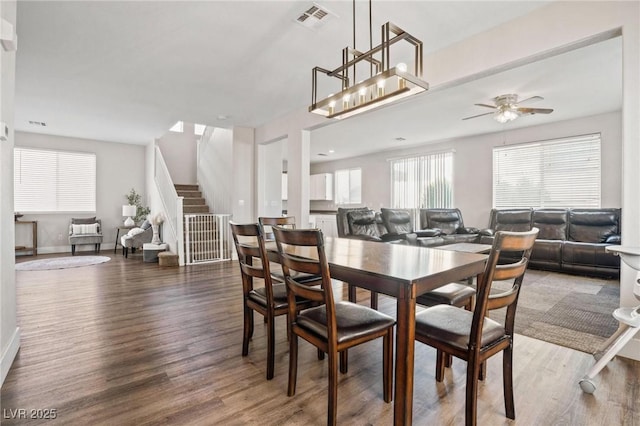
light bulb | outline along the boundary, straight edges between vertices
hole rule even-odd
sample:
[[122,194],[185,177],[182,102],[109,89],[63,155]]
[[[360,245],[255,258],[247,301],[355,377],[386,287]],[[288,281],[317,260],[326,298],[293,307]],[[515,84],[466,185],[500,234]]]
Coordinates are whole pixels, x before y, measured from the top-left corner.
[[366,95],[367,89],[366,87],[361,87],[363,88],[359,89],[359,103],[362,104],[365,102]]
[[335,106],[336,102],[334,101],[330,101],[329,104],[329,115],[333,115],[335,111]]
[[376,84],[377,85],[378,93],[378,97],[380,97],[384,96],[385,80],[383,79],[379,79]]
[[349,108],[350,93],[349,95],[348,93],[343,96],[343,110],[345,110]]

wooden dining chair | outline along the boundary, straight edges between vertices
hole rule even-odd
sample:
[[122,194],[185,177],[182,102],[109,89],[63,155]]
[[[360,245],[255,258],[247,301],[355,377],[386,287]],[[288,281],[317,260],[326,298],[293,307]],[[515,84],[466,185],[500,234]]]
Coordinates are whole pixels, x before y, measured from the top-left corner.
[[[416,315],[415,339],[435,348],[437,352],[436,361],[437,366],[436,380],[442,383],[444,374],[444,354],[450,354],[467,362],[465,425],[476,425],[478,380],[482,364],[493,355],[503,352],[503,384],[506,416],[511,419],[515,419],[512,373],[512,356],[515,315],[519,293],[533,245],[538,232],[537,227],[527,232],[497,231],[484,271],[478,279],[476,303],[473,312],[448,305],[439,305],[428,308]],[[491,285],[494,280],[513,280],[512,288],[498,294],[490,295]],[[486,317],[487,311],[506,307],[506,316],[504,325]],[[514,263],[498,264],[499,255],[506,252],[521,252],[521,258]]]
[[[275,360],[275,317],[288,314],[288,307],[286,285],[282,282],[275,282],[270,271],[270,265],[260,224],[239,224],[230,222],[234,242],[237,252],[241,272],[243,289],[244,327],[243,334],[242,356],[247,356],[249,351],[249,342],[253,334],[254,326],[253,315],[254,311],[264,316],[267,327],[267,380],[271,380],[274,376]],[[315,305],[314,301],[298,298],[295,302],[295,309],[303,309]],[[254,288],[254,278],[263,279],[264,287]]]
[[[346,301],[334,301],[330,272],[325,252],[322,232],[318,230],[288,230],[276,226],[274,233],[284,272],[288,293],[290,332],[290,357],[288,391],[288,397],[295,394],[297,375],[298,337],[301,337],[328,355],[328,378],[329,382],[327,424],[335,426],[337,416],[338,356],[340,356],[340,368],[342,373],[346,373],[347,368],[346,357],[349,348],[383,336],[383,396],[385,402],[390,402],[392,398],[393,329],[396,322],[392,317],[365,306]],[[311,287],[299,284],[292,276],[293,272],[322,276],[320,286]],[[299,296],[314,301],[322,305],[301,311],[296,309],[296,300]]]
[[279,226],[291,229],[295,229],[296,227],[295,217],[291,216],[282,216],[278,217],[259,217],[258,220],[260,225],[263,229],[263,232],[265,236],[265,240],[273,240],[274,238],[272,228],[274,226]]

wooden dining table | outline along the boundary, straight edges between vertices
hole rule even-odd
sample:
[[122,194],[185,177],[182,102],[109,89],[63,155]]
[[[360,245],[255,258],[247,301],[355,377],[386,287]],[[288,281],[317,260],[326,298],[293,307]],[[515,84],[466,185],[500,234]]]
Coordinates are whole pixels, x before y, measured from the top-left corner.
[[[325,249],[332,278],[366,289],[396,298],[396,349],[394,403],[394,425],[410,425],[412,421],[414,359],[416,296],[449,283],[477,275],[483,271],[487,255],[404,245],[375,242],[353,239],[324,237]],[[306,252],[302,251],[298,255],[305,256]]]

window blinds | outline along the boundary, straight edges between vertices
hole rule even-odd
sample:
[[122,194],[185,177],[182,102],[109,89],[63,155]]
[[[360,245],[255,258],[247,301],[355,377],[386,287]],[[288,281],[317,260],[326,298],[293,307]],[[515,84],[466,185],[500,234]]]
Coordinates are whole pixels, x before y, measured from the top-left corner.
[[567,208],[571,207],[594,208],[600,207],[601,163],[601,141],[600,134],[589,135],[511,146],[493,148],[493,208],[516,208],[520,207],[547,208]]
[[391,195],[393,208],[415,209],[422,208],[451,208],[453,201],[452,179],[453,173],[453,152],[444,152],[414,157],[391,160]]
[[353,169],[335,170],[335,196],[336,204],[357,204],[361,203],[361,168],[355,168]]
[[66,152],[25,148],[14,148],[14,210],[21,212],[96,212],[96,154],[90,153]]

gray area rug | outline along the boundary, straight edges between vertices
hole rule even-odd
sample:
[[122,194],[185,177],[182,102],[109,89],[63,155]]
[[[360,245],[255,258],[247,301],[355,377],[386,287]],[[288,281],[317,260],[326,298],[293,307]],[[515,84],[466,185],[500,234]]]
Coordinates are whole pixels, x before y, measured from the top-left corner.
[[70,257],[61,257],[36,260],[18,263],[14,266],[17,271],[36,271],[71,268],[93,265],[103,263],[109,261],[110,257],[100,256],[74,256]]
[[[619,307],[619,281],[601,279],[540,271],[528,269],[526,273],[519,299],[515,322],[516,333],[588,353],[595,353],[608,337],[616,331],[618,323],[612,316],[612,312]],[[490,312],[490,317],[503,322],[505,309]],[[493,284],[492,292],[508,288],[501,281]]]

